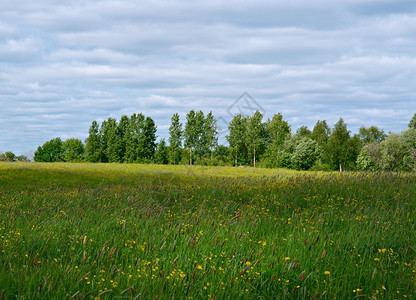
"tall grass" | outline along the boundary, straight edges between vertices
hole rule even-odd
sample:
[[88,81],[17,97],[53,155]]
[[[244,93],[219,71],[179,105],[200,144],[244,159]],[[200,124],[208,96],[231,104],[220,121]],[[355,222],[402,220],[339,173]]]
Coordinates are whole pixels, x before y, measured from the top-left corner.
[[258,299],[345,299],[360,298],[375,299],[414,298],[416,294],[414,283],[416,250],[416,183],[413,175],[386,173],[306,173],[244,168],[227,168],[138,165],[44,164],[0,164],[0,299],[70,298],[79,299],[110,299],[118,297],[137,299],[227,298]]

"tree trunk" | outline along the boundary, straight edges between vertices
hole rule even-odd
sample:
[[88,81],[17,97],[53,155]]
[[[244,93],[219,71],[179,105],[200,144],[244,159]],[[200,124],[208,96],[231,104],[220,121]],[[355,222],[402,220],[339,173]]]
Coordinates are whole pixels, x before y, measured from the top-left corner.
[[235,167],[237,167],[237,154],[236,152],[235,159]]
[[340,162],[339,165],[339,171],[342,172],[342,166]]

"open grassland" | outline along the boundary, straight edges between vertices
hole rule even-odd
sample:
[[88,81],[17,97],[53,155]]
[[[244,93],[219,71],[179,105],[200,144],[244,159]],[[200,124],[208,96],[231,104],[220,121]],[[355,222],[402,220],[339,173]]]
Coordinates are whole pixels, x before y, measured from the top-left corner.
[[399,299],[416,297],[415,277],[416,241],[416,183],[414,175],[385,173],[306,173],[246,168],[166,166],[147,165],[47,164],[14,163],[0,165],[0,299],[35,299],[39,298],[110,299],[117,298],[134,299],[199,299],[203,298],[280,299]]

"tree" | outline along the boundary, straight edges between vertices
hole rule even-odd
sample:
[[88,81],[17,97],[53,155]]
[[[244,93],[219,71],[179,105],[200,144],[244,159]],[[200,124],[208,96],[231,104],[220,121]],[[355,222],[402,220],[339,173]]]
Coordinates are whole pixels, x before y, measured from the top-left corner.
[[160,164],[167,164],[168,162],[168,150],[166,144],[165,139],[162,138],[158,144],[157,148],[155,152],[154,157],[155,163]]
[[58,137],[46,142],[41,146],[39,146],[34,155],[34,158],[35,162],[55,162],[62,161],[62,140]]
[[229,147],[223,145],[219,145],[214,149],[213,154],[213,156],[216,161],[221,163],[222,164],[226,164],[227,166],[230,162],[230,154]]
[[5,155],[6,161],[7,161],[11,162],[15,160],[16,157],[14,153],[10,151],[8,151],[4,153]]
[[100,147],[99,127],[98,123],[95,121],[93,121],[89,129],[89,135],[85,142],[86,146],[85,147],[85,152],[86,160],[90,162],[99,162],[101,159],[100,151],[101,145]]
[[20,162],[28,162],[30,161],[27,156],[23,155],[20,155],[15,158]]
[[21,161],[27,161],[27,157],[26,160],[18,160],[20,159],[18,158],[22,156],[16,157],[14,153],[10,151],[6,151],[8,152],[2,153],[0,155],[0,161],[3,161],[12,162],[16,160]]
[[335,125],[331,136],[329,137],[327,145],[327,150],[329,157],[331,163],[334,168],[338,167],[341,172],[347,164],[349,155],[348,153],[350,144],[348,143],[351,138],[350,133],[351,132],[347,130],[347,126],[341,117]]
[[107,120],[103,121],[100,132],[101,148],[101,162],[121,162],[120,153],[121,142],[117,134],[117,130],[118,126],[116,119],[112,118],[108,118]]
[[125,115],[123,115],[120,120],[117,127],[116,134],[119,145],[118,150],[119,148],[119,161],[121,162],[125,162],[126,145],[126,141],[125,136],[128,129],[129,123],[129,117]]
[[256,167],[256,154],[264,145],[266,141],[265,140],[266,128],[264,123],[262,122],[263,116],[259,111],[256,111],[252,117],[249,117],[247,124],[247,133],[246,131],[247,140],[252,156],[253,167]]
[[325,147],[330,135],[331,135],[331,130],[324,119],[323,121],[318,120],[313,129],[311,137],[314,140],[322,147]]
[[391,133],[385,140],[380,143],[381,160],[380,165],[383,170],[393,171],[397,171],[402,169],[403,165],[403,159],[405,154],[403,150],[403,141],[399,134]]
[[[287,141],[291,136],[291,128],[287,121],[283,119],[282,113],[279,113],[274,115],[272,119],[266,122],[267,136],[266,140],[267,144],[265,153],[264,157],[265,163],[268,167],[282,167],[281,161],[287,161],[287,159],[281,156],[284,152],[283,150],[286,139]],[[284,155],[286,158],[287,156],[285,153]],[[284,163],[284,166],[288,164]]]
[[295,169],[302,170],[306,170],[310,169],[321,156],[322,151],[317,142],[308,137],[303,137],[300,141],[295,148],[292,156],[291,157],[291,164]]
[[150,117],[146,117],[141,113],[137,114],[132,114],[128,123],[127,129],[124,137],[126,148],[125,153],[125,157],[124,161],[131,163],[136,162],[147,162],[152,160],[155,151],[156,145],[156,133],[157,129],[155,123]]
[[403,145],[403,167],[405,171],[412,171],[416,169],[416,129],[409,129],[401,133],[401,138]]
[[209,149],[206,144],[206,139],[204,138],[207,135],[204,131],[205,127],[205,117],[203,112],[198,110],[195,114],[195,119],[194,127],[193,131],[195,136],[195,156],[197,156],[197,158],[201,158],[208,150]]
[[357,158],[357,167],[359,170],[368,171],[374,171],[379,169],[380,167],[381,156],[379,144],[378,142],[374,142],[372,143],[364,146],[361,150]]
[[[145,120],[145,116],[141,113],[138,114],[134,113],[130,117],[127,128],[124,138],[126,147],[124,161],[130,163],[137,162],[140,157],[143,140],[139,141],[140,138],[144,120]],[[138,143],[141,142],[141,144]]]
[[84,153],[84,145],[81,140],[74,138],[70,138],[63,142],[62,147],[62,157],[63,161],[70,162],[77,162],[81,161]]
[[371,126],[367,128],[363,126],[359,128],[359,137],[362,142],[362,146],[364,146],[370,144],[374,142],[378,142],[379,143],[383,141],[387,136],[384,132],[384,131],[375,126]]
[[408,125],[409,129],[416,129],[416,113],[415,113],[410,121]]
[[203,152],[209,152],[212,160],[212,152],[214,149],[218,144],[218,126],[216,120],[213,115],[212,112],[209,112],[206,117],[204,121],[202,133],[202,140],[203,140],[202,144],[204,148]]
[[153,159],[156,148],[156,134],[157,128],[153,119],[147,116],[143,123],[142,135],[142,139],[143,143],[142,145],[143,149],[141,153],[141,158],[145,161],[150,161]]
[[283,114],[279,113],[273,116],[272,120],[268,120],[266,125],[270,138],[270,142],[279,148],[279,147],[283,146],[284,143],[286,139],[290,136],[291,132],[291,128],[287,121],[284,120],[282,115]]
[[183,133],[184,137],[184,147],[189,150],[189,160],[191,166],[193,162],[193,152],[196,147],[197,147],[198,143],[198,134],[197,125],[196,114],[194,110],[191,110],[186,116],[186,121],[185,128]]
[[178,113],[173,114],[173,115],[171,119],[171,124],[169,128],[169,163],[172,164],[177,164],[180,162],[181,158],[182,136],[182,125],[180,122],[180,118]]
[[307,126],[302,126],[296,131],[296,135],[300,137],[310,137],[312,136],[312,132],[309,130]]
[[232,156],[234,161],[234,165],[238,167],[238,157],[243,163],[245,154],[247,154],[247,129],[248,117],[244,117],[240,114],[235,115],[229,124],[228,131],[229,129],[229,134],[225,137],[229,143],[230,147],[230,153]]

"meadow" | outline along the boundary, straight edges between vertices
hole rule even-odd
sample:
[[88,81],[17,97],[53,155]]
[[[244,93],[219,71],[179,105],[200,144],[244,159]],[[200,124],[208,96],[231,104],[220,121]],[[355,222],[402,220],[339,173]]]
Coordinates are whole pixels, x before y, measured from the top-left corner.
[[416,299],[415,275],[416,271],[416,181],[413,173],[324,173],[248,168],[111,164],[28,163],[0,163],[0,299],[320,299]]

